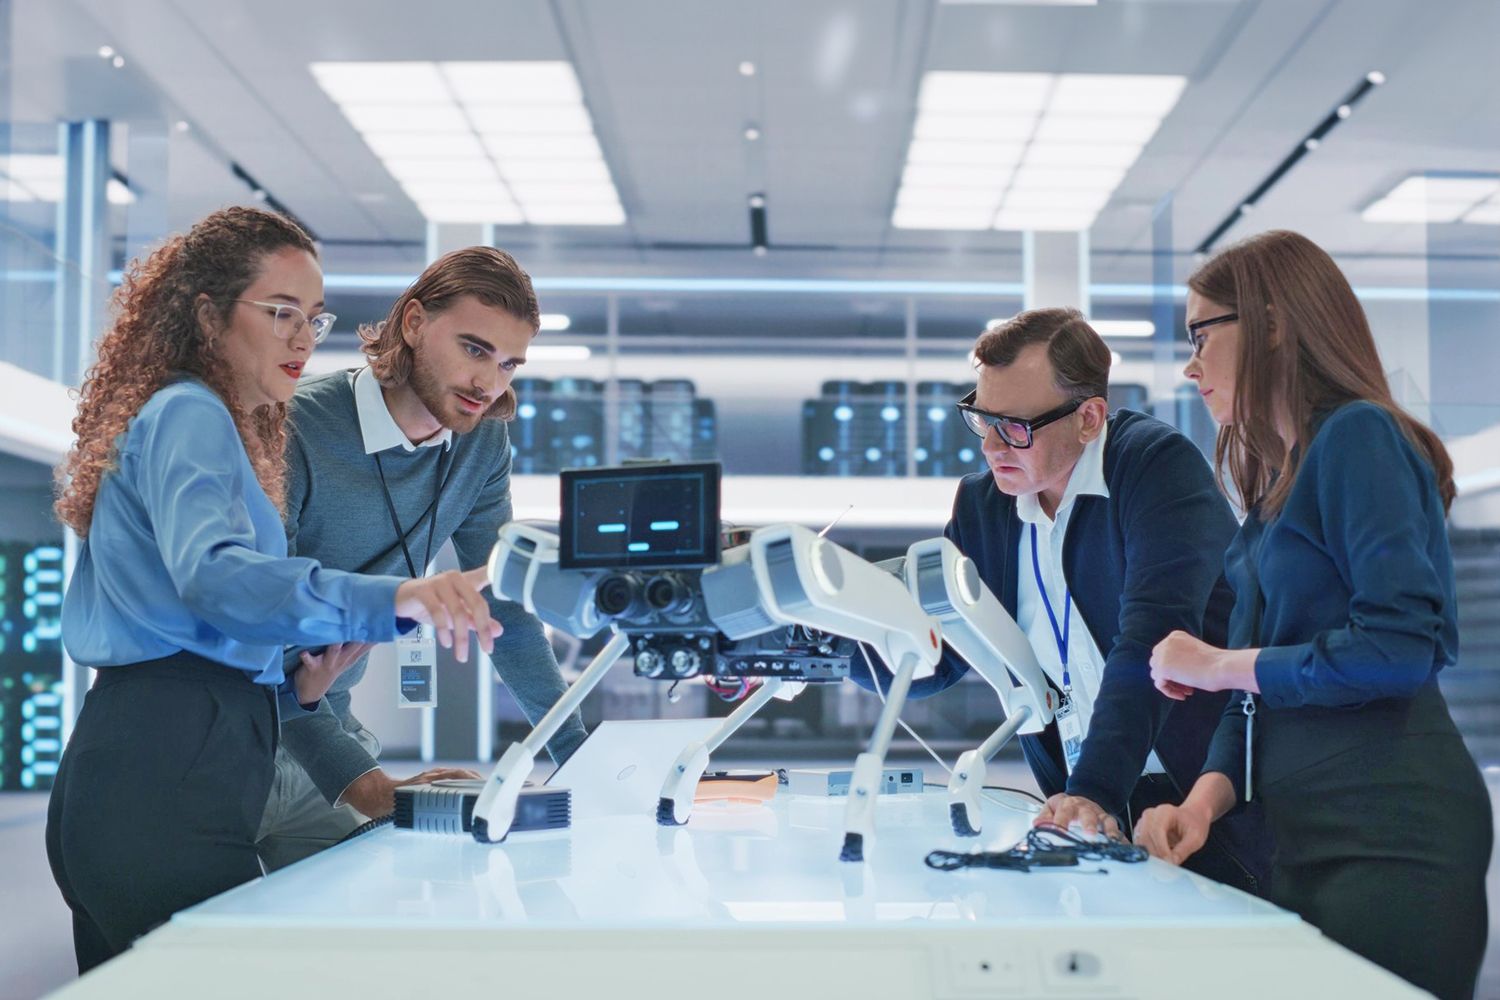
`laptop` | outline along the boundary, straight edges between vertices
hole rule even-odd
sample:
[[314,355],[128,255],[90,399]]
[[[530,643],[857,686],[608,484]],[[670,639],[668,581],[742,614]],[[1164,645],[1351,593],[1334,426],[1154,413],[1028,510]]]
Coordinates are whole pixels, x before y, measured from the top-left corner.
[[709,737],[724,720],[718,718],[602,721],[544,784],[571,790],[573,820],[605,816],[632,815],[654,818],[663,784],[679,755],[689,744]]

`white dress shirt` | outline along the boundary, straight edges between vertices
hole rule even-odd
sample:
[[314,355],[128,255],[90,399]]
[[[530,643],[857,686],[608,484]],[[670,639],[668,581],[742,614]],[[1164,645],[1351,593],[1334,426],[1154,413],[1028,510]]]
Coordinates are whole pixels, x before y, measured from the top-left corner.
[[350,377],[355,397],[356,407],[365,453],[371,454],[399,447],[410,453],[420,447],[447,446],[451,443],[453,434],[450,428],[445,427],[437,434],[418,444],[413,444],[401,429],[390,412],[377,379],[367,366],[352,373]]
[[[1068,593],[1063,566],[1064,537],[1078,496],[1110,497],[1103,471],[1107,426],[1095,440],[1086,445],[1070,476],[1054,516],[1049,518],[1042,508],[1037,493],[1017,496],[1016,511],[1022,525],[1017,572],[1017,623],[1026,634],[1046,675],[1060,690],[1064,685],[1059,642],[1038,587],[1032,553],[1032,528],[1036,533],[1037,564],[1059,632],[1067,632],[1068,666],[1071,699],[1086,739],[1106,662],[1074,602],[1068,610],[1070,623],[1065,625],[1063,618]],[[1146,761],[1145,772],[1161,772],[1162,767],[1153,750]]]

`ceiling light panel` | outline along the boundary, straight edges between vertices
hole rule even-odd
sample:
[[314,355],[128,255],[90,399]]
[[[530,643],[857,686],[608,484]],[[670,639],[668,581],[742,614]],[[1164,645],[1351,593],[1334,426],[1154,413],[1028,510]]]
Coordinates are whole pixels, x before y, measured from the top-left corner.
[[512,183],[534,180],[541,181],[587,181],[610,182],[609,170],[602,159],[517,159],[502,157],[496,161],[501,172]]
[[424,104],[352,104],[342,108],[346,116],[360,134],[376,132],[387,133],[427,133],[431,132],[470,133],[472,129],[462,111],[451,103],[428,103]]
[[364,134],[364,140],[382,161],[414,159],[465,159],[478,160],[486,158],[485,148],[474,133],[374,132]]
[[898,203],[892,218],[893,227],[904,229],[985,230],[990,229],[994,216],[994,210],[986,206],[975,208],[944,208],[910,207]]
[[430,221],[554,225],[621,225],[625,214],[571,64],[560,61],[509,62],[313,63],[313,76]]
[[1019,163],[1025,147],[1020,143],[1003,143],[979,141],[948,141],[924,139],[915,139],[909,147],[908,162],[914,164],[928,164],[940,166],[998,167],[1014,167]]
[[989,189],[912,186],[904,186],[898,193],[897,207],[926,207],[977,208],[987,205],[991,214],[998,208],[1004,193],[1003,185]]
[[[990,227],[1000,229],[1088,229],[1180,97],[1187,79],[1177,76],[1098,74],[1023,74],[937,71],[925,73],[918,95],[918,112],[892,219],[897,228],[974,228],[975,217],[990,200],[996,176],[1008,174]],[[940,193],[971,189],[972,198]]]
[[1013,172],[1006,168],[982,167],[953,167],[929,164],[909,163],[903,172],[902,186],[940,186],[952,188],[1005,188]]
[[1500,220],[1493,211],[1500,198],[1500,175],[1412,175],[1404,179],[1383,196],[1362,210],[1361,217],[1366,222],[1412,224],[1443,224],[1461,222],[1479,224],[1498,224]]
[[384,164],[398,181],[444,181],[467,182],[498,179],[499,175],[494,162],[482,153],[474,157],[445,159],[423,158],[387,158]]
[[1003,115],[991,114],[946,114],[937,112],[919,116],[914,129],[915,137],[921,139],[972,141],[976,140],[1021,143],[1028,141],[1036,131],[1038,117],[1036,113]]
[[1462,222],[1473,224],[1500,225],[1500,201],[1492,201],[1482,204],[1469,212],[1463,217]]
[[435,64],[424,62],[328,62],[311,64],[312,74],[324,91],[341,107],[357,104],[386,103],[419,104],[448,103],[451,99],[451,92]]

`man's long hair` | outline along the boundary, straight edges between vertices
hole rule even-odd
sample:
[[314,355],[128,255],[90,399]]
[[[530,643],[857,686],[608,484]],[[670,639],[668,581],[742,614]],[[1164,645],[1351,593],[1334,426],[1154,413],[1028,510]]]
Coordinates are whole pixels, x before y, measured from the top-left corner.
[[[501,309],[531,326],[534,335],[540,326],[539,305],[529,276],[509,253],[489,246],[474,246],[450,252],[432,263],[394,303],[385,319],[373,325],[362,325],[358,332],[372,371],[383,387],[403,386],[411,377],[415,351],[405,338],[404,317],[409,302],[418,301],[428,313],[439,314],[463,296],[471,295],[487,306]],[[512,419],[518,405],[514,390],[509,388],[485,411],[484,418]]]

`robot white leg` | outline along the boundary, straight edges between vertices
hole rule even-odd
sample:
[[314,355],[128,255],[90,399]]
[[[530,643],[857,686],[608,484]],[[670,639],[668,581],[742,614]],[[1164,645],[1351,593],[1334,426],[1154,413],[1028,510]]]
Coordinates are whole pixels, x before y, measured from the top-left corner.
[[679,756],[665,780],[658,803],[656,816],[658,824],[665,826],[683,825],[687,822],[691,813],[696,787],[706,769],[711,754],[780,691],[785,682],[778,678],[768,678],[734,710],[708,738],[688,745]]
[[863,861],[865,849],[873,843],[876,798],[882,783],[885,759],[915,672],[921,661],[916,654],[905,654],[894,676],[867,750],[856,758],[851,779],[848,804],[845,813],[845,836],[839,860],[854,862]]
[[1022,706],[1009,718],[978,748],[966,752],[959,757],[949,782],[950,816],[954,832],[957,836],[977,836],[982,828],[981,800],[988,762],[1009,741],[1031,716],[1030,708]]
[[538,754],[544,750],[547,742],[599,682],[627,648],[629,640],[622,634],[616,633],[594,658],[579,677],[523,740],[508,747],[493,769],[475,805],[472,828],[474,838],[481,843],[497,843],[504,840],[513,823],[518,798]]

